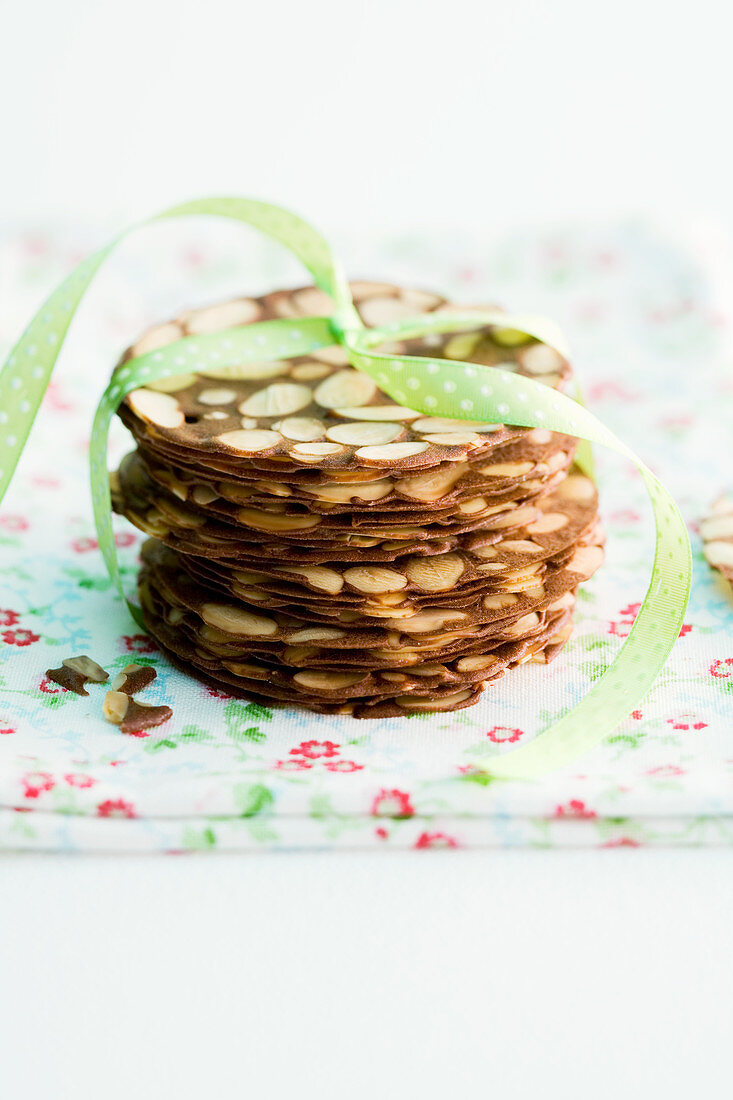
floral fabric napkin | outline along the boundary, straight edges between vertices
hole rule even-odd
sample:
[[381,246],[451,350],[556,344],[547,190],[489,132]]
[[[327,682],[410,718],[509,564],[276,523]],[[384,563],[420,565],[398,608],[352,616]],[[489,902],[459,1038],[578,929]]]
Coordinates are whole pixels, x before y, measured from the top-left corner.
[[[522,743],[574,704],[605,667],[634,620],[651,569],[652,525],[639,477],[618,458],[597,452],[602,509],[608,532],[607,563],[582,592],[575,636],[552,666],[526,666],[485,693],[479,706],[452,714],[364,721],[249,705],[204,687],[172,669],[114,596],[94,539],[87,482],[86,450],[94,402],[119,351],[145,325],[191,304],[298,281],[297,271],[255,241],[198,227],[151,232],[141,248],[127,246],[104,274],[78,319],[0,517],[0,848],[66,851],[169,851],[212,849],[695,844],[733,842],[733,595],[703,561],[696,525],[732,477],[733,393],[729,320],[720,307],[729,284],[723,254],[703,235],[682,246],[641,223],[528,232],[493,241],[453,234],[336,243],[354,277],[389,278],[452,293],[456,301],[494,303],[555,316],[565,327],[588,405],[659,473],[674,493],[694,534],[695,572],[691,603],[680,640],[654,690],[604,744],[568,770],[534,783],[490,782],[475,766],[476,757]],[[66,228],[0,235],[0,348],[6,350],[42,297],[95,240]],[[173,706],[171,721],[144,735],[125,735],[102,719],[103,686],[88,685],[89,699],[68,693],[46,678],[44,670],[86,652],[113,674],[131,661],[153,663],[159,675],[144,700]],[[131,590],[140,535],[118,520],[118,540]],[[110,462],[126,450],[121,428]]]

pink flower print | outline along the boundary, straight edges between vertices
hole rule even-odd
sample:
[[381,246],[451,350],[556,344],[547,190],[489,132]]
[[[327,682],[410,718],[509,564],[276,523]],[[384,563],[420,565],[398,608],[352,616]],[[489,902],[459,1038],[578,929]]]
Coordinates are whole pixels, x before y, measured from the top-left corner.
[[272,765],[275,769],[288,772],[289,771],[295,772],[309,769],[314,766],[310,760],[302,758],[279,760]]
[[205,688],[206,694],[212,698],[224,700],[230,700],[234,697],[227,692],[207,685]]
[[5,728],[0,728],[0,735],[12,735],[17,731],[11,727],[7,727]]
[[74,540],[71,542],[71,546],[74,551],[78,553],[84,553],[89,551],[98,549],[98,544],[97,540],[91,537],[83,537]]
[[55,781],[52,775],[46,772],[36,772],[27,774],[21,779],[24,789],[24,796],[27,798],[38,798],[41,793],[52,790],[55,786]]
[[372,815],[401,819],[411,817],[415,812],[408,793],[397,789],[381,789],[374,798],[371,810]]
[[0,636],[6,644],[24,647],[33,644],[39,640],[40,636],[27,629],[22,628],[14,630],[6,630]]
[[569,818],[590,820],[596,817],[596,812],[586,807],[585,803],[580,800],[573,799],[564,804],[557,805],[553,815],[557,818]]
[[640,843],[632,838],[626,837],[619,838],[605,842],[600,846],[603,848],[640,847]]
[[325,768],[331,772],[350,773],[354,772],[358,770],[362,770],[364,766],[348,760],[329,761],[325,763]]
[[69,773],[63,776],[66,783],[75,788],[84,789],[92,787],[97,781],[94,777],[85,774]]
[[19,620],[19,616],[17,612],[9,609],[0,609],[0,626],[9,627],[16,625]]
[[630,632],[641,605],[640,602],[629,605],[620,611],[620,619],[609,624],[608,633],[621,638],[626,638]]
[[682,638],[686,636],[693,629],[692,625],[688,624],[683,624],[680,630],[679,637]]
[[0,517],[0,529],[10,533],[20,533],[28,530],[30,525],[27,519],[19,515],[4,515]]
[[375,835],[378,839],[382,840],[386,840],[389,835],[388,830],[381,826],[375,829]]
[[710,674],[714,677],[727,679],[733,677],[733,656],[732,658],[720,659],[714,661],[709,668]]
[[44,403],[55,411],[62,412],[71,410],[73,406],[63,395],[63,390],[57,381],[52,380],[48,385],[44,398]]
[[675,765],[661,765],[648,770],[645,774],[651,777],[664,779],[678,777],[686,774],[685,769]]
[[121,532],[114,535],[114,543],[116,548],[125,548],[134,545],[137,540],[136,536],[131,532]]
[[666,720],[674,729],[687,731],[691,729],[698,730],[707,727],[707,723],[697,719],[695,715],[683,714],[676,718],[670,718]]
[[100,803],[97,807],[97,816],[107,818],[135,818],[136,814],[133,805],[123,799],[118,799],[114,800],[106,800]]
[[501,726],[497,726],[486,732],[486,736],[493,742],[498,744],[515,742],[523,736],[523,730]]
[[423,832],[418,838],[414,846],[417,849],[442,849],[459,848],[458,842],[453,838],[441,832]]
[[321,742],[313,740],[311,741],[303,742],[297,747],[290,750],[290,754],[296,756],[302,756],[313,760],[321,758],[329,758],[339,755],[340,746],[336,743],[329,741],[325,741]]
[[639,720],[642,718],[642,711],[637,709],[631,712],[630,716],[632,719]]
[[157,651],[157,646],[150,636],[143,634],[138,634],[131,636],[122,636],[122,641],[128,651],[143,655],[146,654],[151,654]]
[[624,524],[631,524],[640,523],[641,517],[638,512],[628,509],[622,509],[611,513],[610,517],[609,517],[612,523]]

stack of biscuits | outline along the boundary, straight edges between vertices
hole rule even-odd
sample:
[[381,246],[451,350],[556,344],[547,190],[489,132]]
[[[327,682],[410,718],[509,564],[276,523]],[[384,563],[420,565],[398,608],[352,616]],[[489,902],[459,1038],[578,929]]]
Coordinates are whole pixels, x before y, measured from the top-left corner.
[[[350,367],[343,348],[337,345],[295,359],[245,365],[158,381],[128,394],[118,413],[137,444],[112,477],[113,507],[150,537],[143,547],[139,587],[146,627],[175,663],[213,686],[264,704],[298,705],[317,712],[367,718],[453,710],[473,705],[485,687],[524,662],[550,662],[570,637],[577,586],[596,571],[604,556],[595,487],[573,464],[576,440],[547,430],[433,417],[395,403],[365,374]],[[570,366],[556,351],[514,330],[479,324],[474,331],[385,345],[383,350],[456,359],[511,370],[563,390],[571,377]],[[143,335],[121,362],[180,338],[267,319],[331,314],[332,301],[313,287],[194,310]],[[454,308],[435,294],[361,281],[350,288],[365,325],[380,325],[420,313]]]

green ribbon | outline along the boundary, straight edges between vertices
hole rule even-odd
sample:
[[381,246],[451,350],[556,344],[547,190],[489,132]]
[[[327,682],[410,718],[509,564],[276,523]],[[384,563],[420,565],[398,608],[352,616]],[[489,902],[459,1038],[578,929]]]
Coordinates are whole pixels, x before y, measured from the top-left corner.
[[[680,633],[691,581],[691,550],[686,528],[676,504],[662,483],[625,444],[579,403],[541,383],[506,370],[459,361],[381,353],[373,349],[386,342],[493,325],[518,330],[567,355],[562,337],[550,321],[495,311],[429,314],[366,330],[353,305],[348,284],[325,239],[292,212],[261,202],[236,198],[212,198],[175,206],[150,221],[195,214],[225,217],[250,225],[284,245],[302,261],[317,285],[335,302],[329,317],[273,320],[180,340],[126,362],[114,374],[101,399],[93,423],[90,452],[92,500],[99,545],[109,573],[125,599],[113,536],[106,458],[108,430],[113,414],[127,393],[157,379],[184,373],[204,374],[251,361],[289,359],[338,343],[344,347],[353,366],[369,375],[396,402],[429,415],[545,428],[581,439],[580,463],[589,470],[591,442],[613,449],[638,467],[649,495],[656,524],[656,546],[649,587],[631,631],[612,663],[575,708],[525,745],[496,756],[479,757],[479,763],[495,778],[533,779],[572,762],[601,741],[638,703],[653,684]],[[98,268],[126,233],[121,235],[82,262],[50,296],[28,326],[0,372],[0,496],[2,500],[23,449],[72,318]],[[133,616],[141,623],[139,608],[127,601]]]

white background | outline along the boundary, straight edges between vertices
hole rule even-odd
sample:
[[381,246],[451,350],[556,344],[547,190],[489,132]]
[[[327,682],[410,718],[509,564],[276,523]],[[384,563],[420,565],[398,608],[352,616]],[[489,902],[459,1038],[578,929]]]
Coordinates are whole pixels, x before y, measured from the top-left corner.
[[[450,1096],[574,1098],[729,1096],[733,881],[729,852],[361,854],[162,859],[19,857],[0,862],[0,1095],[38,1100],[156,1100],[253,1096],[428,1098]],[[58,217],[126,222],[177,200],[209,193],[245,193],[292,205],[329,232],[360,219],[365,232],[420,226],[502,227],[578,217],[609,217],[630,211],[684,219],[702,214],[732,226],[730,5],[620,0],[604,5],[581,0],[396,0],[245,3],[240,0],[130,0],[114,5],[92,0],[0,2],[0,220],[8,228]]]

